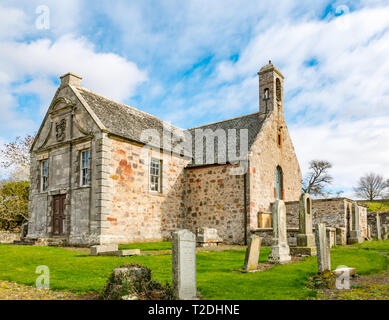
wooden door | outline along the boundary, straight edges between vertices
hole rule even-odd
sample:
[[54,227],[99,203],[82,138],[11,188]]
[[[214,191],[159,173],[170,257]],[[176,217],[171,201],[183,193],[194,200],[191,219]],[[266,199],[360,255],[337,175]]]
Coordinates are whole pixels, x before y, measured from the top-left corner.
[[66,195],[58,195],[53,197],[53,236],[60,236],[64,234],[64,228],[65,212],[64,214],[65,208],[65,203]]

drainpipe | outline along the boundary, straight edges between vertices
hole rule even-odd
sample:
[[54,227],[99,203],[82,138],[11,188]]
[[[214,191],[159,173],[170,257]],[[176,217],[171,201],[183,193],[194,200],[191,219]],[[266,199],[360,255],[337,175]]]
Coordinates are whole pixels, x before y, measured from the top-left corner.
[[247,222],[248,224],[247,217],[247,172],[243,175],[244,181],[244,244],[247,245]]

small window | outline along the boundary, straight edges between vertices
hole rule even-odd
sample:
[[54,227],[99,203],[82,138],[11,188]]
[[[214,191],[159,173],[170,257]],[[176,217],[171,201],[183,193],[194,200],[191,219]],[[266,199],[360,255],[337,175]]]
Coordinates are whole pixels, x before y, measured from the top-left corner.
[[281,133],[278,133],[277,136],[277,144],[280,148],[282,143],[282,138]]
[[270,99],[269,98],[269,88],[266,88],[264,91],[263,99],[266,100]]
[[157,159],[152,159],[150,163],[150,191],[159,192],[161,192],[161,161]]
[[81,181],[81,186],[88,186],[89,184],[89,150],[86,150],[81,152],[81,176],[80,183]]
[[281,82],[279,78],[277,78],[276,81],[276,96],[278,101],[281,101]]
[[48,187],[48,160],[44,160],[42,161],[41,162],[41,191],[43,192],[47,191]]

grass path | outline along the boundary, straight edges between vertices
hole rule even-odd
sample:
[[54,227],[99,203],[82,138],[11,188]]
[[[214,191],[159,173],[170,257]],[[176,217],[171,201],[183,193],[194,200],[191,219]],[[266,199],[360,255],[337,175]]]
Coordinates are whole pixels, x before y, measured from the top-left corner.
[[[48,247],[23,247],[8,245],[0,245],[0,279],[27,285],[34,285],[37,275],[35,271],[37,266],[46,265],[50,268],[50,280],[51,288],[55,290],[71,291],[80,294],[99,291],[104,285],[107,279],[114,268],[121,265],[134,262],[147,266],[153,270],[153,276],[155,280],[163,282],[171,282],[171,254],[166,254],[120,258],[116,257],[94,257],[82,252],[60,248]],[[315,296],[316,292],[304,287],[309,277],[317,272],[317,264],[316,257],[306,258],[299,262],[286,265],[278,265],[268,270],[258,273],[233,273],[243,265],[245,250],[230,250],[220,252],[204,251],[197,253],[197,281],[198,289],[205,299],[304,299]],[[389,241],[373,241],[360,245],[336,248],[331,251],[332,268],[342,265],[356,267],[359,274],[364,275],[386,272],[388,264],[388,258],[378,252],[389,251]],[[260,262],[267,261],[270,249],[262,247]]]

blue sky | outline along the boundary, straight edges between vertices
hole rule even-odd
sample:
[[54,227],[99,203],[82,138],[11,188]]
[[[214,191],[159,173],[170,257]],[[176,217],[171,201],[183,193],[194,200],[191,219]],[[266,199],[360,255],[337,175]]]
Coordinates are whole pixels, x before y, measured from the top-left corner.
[[[333,162],[334,189],[345,190],[347,196],[361,174],[372,171],[381,173],[388,177],[389,117],[389,86],[387,82],[389,71],[389,1],[370,0],[350,1],[269,1],[196,0],[136,1],[33,1],[0,1],[0,110],[3,116],[0,120],[0,143],[37,130],[58,85],[58,76],[70,71],[82,75],[84,87],[111,98],[153,114],[180,127],[186,128],[258,111],[258,81],[256,73],[269,59],[281,69],[285,77],[285,114],[303,172],[311,159],[326,159]],[[35,23],[40,16],[35,9],[44,4],[49,10],[50,27],[47,31],[37,28]]]

